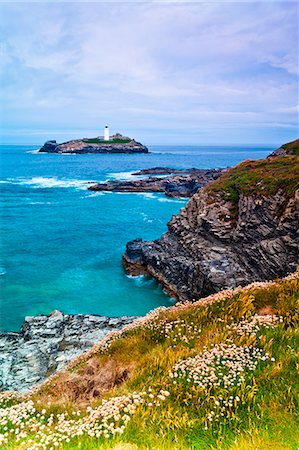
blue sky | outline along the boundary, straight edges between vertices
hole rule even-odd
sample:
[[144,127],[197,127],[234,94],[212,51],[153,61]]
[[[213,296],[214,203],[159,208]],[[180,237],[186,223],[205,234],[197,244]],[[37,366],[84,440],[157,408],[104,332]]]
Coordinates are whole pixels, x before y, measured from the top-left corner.
[[217,1],[203,2],[139,2],[133,2],[38,2],[0,3],[1,19],[1,141],[7,143],[41,143],[48,139],[64,140],[101,134],[104,124],[109,124],[111,131],[133,136],[147,144],[189,144],[256,143],[278,145],[296,138],[298,133],[298,47],[297,2],[278,1],[238,2]]

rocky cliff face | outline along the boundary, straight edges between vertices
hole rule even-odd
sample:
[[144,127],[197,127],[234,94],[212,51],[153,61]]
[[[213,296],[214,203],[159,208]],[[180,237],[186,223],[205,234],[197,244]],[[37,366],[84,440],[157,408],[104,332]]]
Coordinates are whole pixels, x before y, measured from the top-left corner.
[[48,376],[65,367],[75,357],[88,350],[111,331],[120,329],[133,321],[137,317],[122,317],[112,318],[94,315],[68,315],[55,310],[50,316],[43,315],[26,317],[23,325],[19,333],[7,332],[0,333],[0,390],[9,390],[26,391],[35,385],[45,380]]
[[299,158],[295,156],[275,157],[265,160],[245,162],[231,170],[214,182],[199,190],[190,200],[185,208],[168,223],[168,231],[158,240],[151,242],[144,242],[140,239],[128,243],[123,262],[126,269],[130,274],[147,273],[156,278],[165,288],[171,296],[181,300],[193,300],[203,295],[218,291],[224,288],[247,284],[253,281],[271,279],[295,270],[298,263],[299,249],[298,225],[299,221]]

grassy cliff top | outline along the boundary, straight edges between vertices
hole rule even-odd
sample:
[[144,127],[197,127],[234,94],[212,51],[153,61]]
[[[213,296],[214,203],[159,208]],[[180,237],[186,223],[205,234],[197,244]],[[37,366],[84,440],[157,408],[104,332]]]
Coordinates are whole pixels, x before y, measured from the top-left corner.
[[299,139],[298,139],[291,142],[285,144],[280,147],[282,148],[297,156],[299,156]]
[[297,448],[299,436],[296,415],[299,409],[295,392],[298,381],[296,365],[298,369],[299,272],[284,279],[266,283],[255,283],[244,288],[224,291],[191,304],[179,305],[166,309],[160,308],[129,326],[123,331],[112,334],[86,354],[76,359],[67,370],[55,376],[40,389],[26,397],[2,394],[0,447],[8,449],[36,449],[63,448],[136,450],[140,449],[179,450],[231,449],[236,450],[271,449],[284,450]]
[[[269,196],[275,194],[280,188],[285,192],[286,198],[290,198],[299,186],[299,158],[295,155],[288,155],[286,156],[275,156],[255,161],[249,160],[241,163],[224,174],[214,182],[207,186],[206,190],[211,193],[216,192],[223,192],[226,199],[237,202],[241,193],[245,195]],[[298,151],[296,146],[294,151]]]

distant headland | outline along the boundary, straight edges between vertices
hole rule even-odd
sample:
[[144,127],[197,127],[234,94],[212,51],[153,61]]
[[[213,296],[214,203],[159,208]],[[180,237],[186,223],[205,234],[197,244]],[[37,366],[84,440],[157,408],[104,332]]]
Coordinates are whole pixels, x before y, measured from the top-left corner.
[[106,126],[104,130],[104,136],[100,136],[93,138],[85,138],[72,140],[59,144],[54,140],[47,141],[39,150],[39,152],[52,153],[64,153],[85,154],[92,153],[90,154],[114,153],[149,153],[148,148],[140,143],[131,138],[118,133],[110,136],[108,126]]

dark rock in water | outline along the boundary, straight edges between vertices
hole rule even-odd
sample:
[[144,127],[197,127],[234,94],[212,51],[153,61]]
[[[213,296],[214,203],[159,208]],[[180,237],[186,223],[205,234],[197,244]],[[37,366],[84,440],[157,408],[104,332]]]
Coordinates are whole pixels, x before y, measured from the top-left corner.
[[220,178],[201,189],[193,196],[179,215],[174,216],[168,224],[168,230],[160,239],[150,242],[144,242],[140,239],[128,243],[122,262],[128,273],[136,275],[140,273],[151,275],[159,281],[171,296],[179,300],[194,300],[222,289],[244,285],[257,280],[262,281],[279,277],[296,270],[299,260],[299,237],[298,233],[299,213],[299,162],[297,156],[284,156],[284,157],[244,162],[229,171]]
[[56,141],[57,140],[48,140],[39,151],[42,152],[52,153],[56,153],[57,145],[58,145]]
[[87,139],[88,138],[73,140],[59,144],[54,140],[47,141],[38,152],[55,153],[63,153],[86,154],[90,153],[94,154],[97,153],[101,154],[114,153],[148,153],[148,148],[135,140],[118,134],[111,136],[111,141],[105,141],[101,138]]
[[57,371],[63,369],[73,359],[80,354],[88,350],[95,344],[106,336],[110,331],[120,329],[133,321],[137,317],[120,317],[112,318],[94,315],[67,315],[55,310],[50,316],[43,315],[26,317],[19,333],[5,332],[0,333],[0,390],[6,390],[27,391],[36,384],[43,382],[46,378]]
[[[149,177],[141,180],[119,181],[114,180],[103,183],[98,183],[89,187],[88,189],[96,191],[129,192],[161,192],[170,197],[189,197],[194,194],[197,190],[205,185],[209,182],[216,179],[229,169],[187,169],[180,175],[169,176],[161,178],[159,177]],[[146,168],[145,170],[137,173],[145,174]],[[147,169],[150,171],[154,169]],[[181,173],[181,171],[176,172]]]
[[[137,172],[135,172],[131,175],[141,176],[139,175],[155,175],[180,174],[182,175],[199,173],[200,174],[204,171],[201,169],[192,168],[188,169],[176,169],[165,167],[153,167],[155,168],[143,169]],[[213,169],[213,170],[217,171],[222,169]]]
[[143,169],[141,170],[133,173],[132,175],[140,176],[141,175],[162,175],[173,174],[175,171],[175,169],[168,168],[164,167],[153,167],[155,168]]

